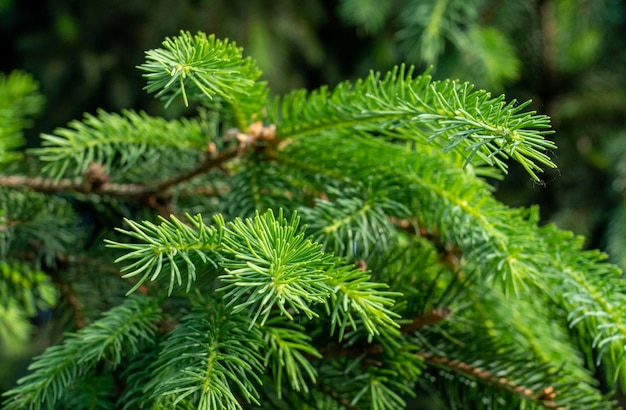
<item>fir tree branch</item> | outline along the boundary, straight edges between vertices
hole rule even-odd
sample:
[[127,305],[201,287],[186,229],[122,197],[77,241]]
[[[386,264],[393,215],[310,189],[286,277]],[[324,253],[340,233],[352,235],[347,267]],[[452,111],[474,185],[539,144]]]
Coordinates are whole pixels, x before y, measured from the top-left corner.
[[77,380],[85,376],[99,362],[104,359],[114,368],[121,363],[123,355],[136,353],[143,343],[151,343],[155,332],[154,323],[159,319],[160,309],[156,307],[153,301],[143,296],[135,296],[130,298],[123,304],[106,313],[103,318],[91,324],[70,337],[61,345],[48,348],[45,353],[37,358],[29,368],[33,372],[20,380],[17,387],[3,394],[10,399],[4,403],[6,410],[20,410],[28,408],[40,408],[53,407],[66,393],[68,388]]
[[[107,173],[120,172],[131,167],[135,167],[166,150],[176,150],[180,152],[203,152],[215,135],[207,135],[205,124],[196,119],[166,120],[162,118],[148,116],[147,113],[125,110],[120,114],[99,110],[97,115],[86,114],[82,121],[71,121],[66,128],[58,128],[51,134],[42,134],[42,147],[30,150],[44,163],[43,171],[56,179],[65,176],[69,170],[74,175],[83,174],[92,163],[102,165]],[[178,138],[170,138],[174,134]]]
[[297,92],[288,95],[276,103],[270,118],[271,122],[277,125],[278,135],[284,146],[301,137],[331,133],[339,133],[344,130],[372,133],[394,139],[416,141],[422,143],[438,141],[445,153],[457,149],[466,159],[466,166],[475,157],[506,172],[507,166],[503,159],[511,158],[520,163],[535,181],[540,181],[535,171],[542,171],[539,164],[553,168],[557,167],[544,152],[556,148],[553,142],[545,139],[545,135],[550,134],[548,117],[530,112],[523,112],[530,102],[518,104],[514,101],[506,104],[503,96],[492,98],[490,94],[483,91],[474,91],[472,86],[451,81],[433,82],[428,75],[412,77],[413,68],[399,66],[381,78],[380,73],[373,73],[364,80],[353,83],[341,83],[332,91],[322,88],[309,94]]
[[130,251],[116,259],[116,263],[127,261],[133,261],[122,268],[124,278],[140,276],[138,282],[129,290],[129,294],[140,288],[147,280],[154,281],[158,279],[163,269],[169,269],[169,276],[168,294],[172,293],[175,286],[181,286],[183,281],[182,277],[181,266],[185,266],[187,273],[187,293],[191,289],[192,283],[196,280],[198,268],[202,270],[210,269],[217,270],[223,233],[220,223],[217,228],[207,226],[199,215],[195,217],[187,216],[190,226],[171,215],[169,221],[160,216],[160,226],[146,220],[142,225],[130,220],[126,220],[132,230],[117,229],[122,233],[139,240],[144,243],[121,243],[105,239],[108,247]]
[[108,372],[100,372],[94,371],[77,380],[68,390],[64,396],[62,402],[57,404],[56,410],[68,410],[89,408],[98,409],[113,409],[117,398],[116,383],[116,379],[114,375]]
[[368,407],[372,409],[381,410],[393,410],[403,408],[407,404],[397,391],[398,387],[405,387],[403,393],[406,394],[410,392],[405,386],[401,386],[403,382],[397,382],[394,378],[392,372],[376,371],[367,373],[362,378],[365,382],[361,390],[360,389],[350,403],[357,404],[362,400],[366,401]]
[[626,345],[626,325],[623,320],[626,309],[626,302],[623,295],[626,291],[626,283],[621,276],[621,271],[614,265],[606,263],[607,255],[599,251],[583,251],[583,237],[575,237],[569,232],[561,231],[550,225],[542,228],[546,241],[546,245],[555,255],[552,266],[546,269],[547,278],[552,286],[559,291],[554,294],[568,313],[567,319],[571,328],[580,333],[584,341],[582,348],[587,354],[595,356],[595,363],[590,363],[591,367],[603,363],[609,384],[621,383],[622,387],[626,385],[626,368],[624,352]]
[[244,221],[238,218],[226,226],[223,246],[228,255],[223,265],[227,272],[219,278],[226,284],[222,289],[229,304],[236,306],[233,311],[251,310],[252,314],[251,326],[258,320],[261,327],[269,317],[273,308],[278,308],[280,312],[289,318],[293,318],[291,311],[304,314],[309,318],[318,316],[312,305],[325,303],[333,290],[329,283],[329,276],[326,272],[336,261],[328,254],[321,252],[321,246],[304,237],[304,233],[298,230],[299,217],[294,216],[288,224],[281,211],[276,218],[271,210],[261,216],[258,212],[255,218]]
[[[304,138],[291,144],[277,156],[277,161],[300,170],[308,174],[323,175],[331,180],[338,180],[349,185],[355,181],[367,181],[373,188],[379,186],[386,187],[390,181],[405,189],[389,191],[388,199],[405,205],[422,229],[429,232],[431,237],[438,233],[437,243],[446,243],[458,248],[463,256],[477,265],[486,277],[499,279],[515,292],[532,284],[541,284],[534,255],[542,255],[540,243],[529,239],[535,236],[535,222],[538,218],[537,209],[510,209],[491,198],[491,188],[484,182],[454,167],[448,157],[434,150],[408,150],[397,145],[367,137],[346,139],[339,136],[324,135],[316,138]],[[337,173],[337,163],[342,167],[342,173]],[[529,251],[529,246],[536,247],[536,252]]]
[[238,219],[226,224],[221,216],[215,216],[216,227],[207,227],[200,216],[188,219],[192,226],[186,225],[173,216],[168,220],[161,218],[160,226],[147,221],[142,224],[127,220],[132,230],[117,230],[140,241],[140,243],[123,243],[106,240],[107,246],[130,251],[115,262],[131,261],[122,270],[125,277],[142,276],[129,293],[135,290],[147,280],[154,281],[160,277],[162,270],[170,269],[168,294],[182,284],[181,264],[187,267],[187,293],[196,277],[196,270],[200,267],[216,272],[219,267],[225,269],[225,273],[219,277],[224,285],[221,289],[235,313],[248,309],[251,316],[250,327],[258,321],[262,326],[275,309],[289,318],[301,313],[310,318],[319,316],[317,309],[323,305],[331,316],[332,328],[339,327],[342,338],[348,324],[355,330],[359,321],[371,335],[397,331],[396,314],[390,310],[398,293],[384,290],[385,284],[369,281],[369,275],[351,266],[343,266],[343,261],[323,252],[320,245],[313,242],[297,229],[299,219],[295,215],[289,223],[280,212],[277,218],[271,210],[264,214],[244,220]]
[[318,382],[314,384],[315,388],[322,393],[328,395],[345,409],[348,410],[360,410],[360,407],[355,406],[348,398],[344,397],[338,392],[326,384]]
[[287,169],[274,162],[263,153],[252,153],[236,166],[235,173],[227,177],[225,183],[229,191],[223,196],[224,204],[224,212],[229,218],[242,217],[254,217],[257,211],[264,211],[268,209],[283,209],[295,210],[299,204],[299,200],[304,196],[304,192],[294,192],[294,187],[296,176],[289,173]]
[[[439,55],[443,48],[443,42],[445,34],[450,35],[450,30],[456,26],[451,20],[450,16],[455,16],[455,8],[454,2],[451,6],[449,0],[436,0],[431,2],[421,4],[414,6],[415,10],[407,10],[404,17],[406,22],[403,29],[398,34],[407,41],[407,37],[419,37],[419,41],[418,47],[421,59],[429,64],[435,64]],[[410,31],[415,30],[415,25],[423,25],[423,31],[420,36]],[[415,39],[412,44],[418,43]],[[408,16],[414,16],[413,20]]]
[[35,266],[55,267],[59,257],[67,252],[68,248],[81,242],[83,232],[80,228],[78,216],[67,199],[58,197],[50,197],[39,193],[26,190],[12,190],[0,188],[0,207],[4,212],[3,218],[4,222],[0,231],[0,252],[4,257],[22,255]]
[[[592,409],[613,409],[611,402],[603,399],[601,394],[595,387],[592,379],[585,375],[582,379],[579,373],[570,372],[564,358],[556,357],[546,361],[518,343],[506,342],[506,337],[496,335],[485,329],[468,327],[465,331],[460,332],[450,329],[452,333],[439,333],[437,329],[424,330],[411,337],[414,343],[422,348],[416,355],[422,358],[427,365],[447,370],[452,377],[443,375],[441,380],[448,380],[450,391],[441,391],[442,398],[451,393],[450,400],[451,406],[458,402],[454,395],[460,394],[459,388],[473,390],[479,398],[483,392],[489,392],[489,400],[494,403],[500,401],[518,407],[523,403],[539,405],[544,408],[581,410]],[[463,378],[477,382],[469,385],[462,383]]]
[[147,192],[154,191],[148,188],[143,184],[129,184],[105,183],[95,188],[81,179],[76,179],[64,178],[57,180],[49,178],[39,177],[31,177],[19,175],[0,175],[0,186],[11,188],[28,188],[38,192],[50,194],[61,193],[69,193],[74,192],[86,194],[95,193],[120,197],[131,197],[143,195]]
[[156,402],[168,408],[173,408],[178,404],[204,410],[221,408],[233,410],[242,408],[237,392],[241,394],[246,402],[258,404],[259,395],[256,388],[260,381],[259,374],[263,371],[260,350],[264,345],[258,328],[248,328],[245,317],[233,313],[220,304],[209,303],[196,305],[191,313],[187,315],[163,343],[159,357],[153,365],[153,378],[145,388]]
[[[100,291],[100,282],[82,293],[76,270],[91,272],[90,265],[65,266],[60,261],[75,257],[77,215],[69,201],[48,194],[87,195],[95,203],[104,197],[132,214],[121,231],[132,242],[106,241],[121,253],[122,275],[134,281],[133,295],[102,318],[69,336],[64,344],[51,348],[30,367],[34,371],[6,394],[8,409],[57,407],[70,394],[66,407],[88,399],[102,406],[240,410],[246,405],[266,406],[279,398],[312,400],[310,406],[385,409],[404,408],[417,383],[443,383],[441,398],[452,406],[513,406],[546,409],[604,409],[612,405],[592,384],[595,380],[583,365],[585,354],[591,368],[600,363],[608,379],[625,379],[626,284],[615,267],[603,263],[604,255],[583,251],[581,242],[553,228],[539,228],[537,209],[510,209],[494,199],[492,187],[479,178],[486,175],[484,163],[506,172],[506,160],[517,160],[537,182],[542,166],[551,167],[548,117],[525,111],[529,103],[508,102],[454,81],[432,81],[428,75],[413,77],[412,68],[399,67],[384,75],[373,73],[361,81],[340,84],[333,91],[293,92],[277,102],[266,118],[264,110],[267,90],[252,59],[244,59],[240,47],[200,33],[195,36],[184,32],[146,54],[146,88],[169,102],[181,96],[185,104],[194,98],[215,116],[173,122],[125,111],[122,115],[101,112],[44,137],[44,146],[36,151],[55,180],[0,174],[0,252],[59,269],[50,272],[70,303],[78,328],[90,319],[89,310],[127,284],[115,269],[115,284],[82,306],[76,302]],[[32,313],[35,289],[43,285],[26,275],[0,270],[0,317],[17,320],[14,330],[23,336],[26,313]],[[197,199],[186,194],[210,178],[213,192],[228,192],[189,207],[214,217],[214,225],[205,223],[201,215],[138,222],[143,211],[157,209],[171,215]],[[439,19],[425,22],[437,38],[448,9],[464,6],[463,0],[433,1],[424,6]],[[493,39],[491,31],[471,31],[483,46]],[[309,238],[297,215],[309,220]],[[236,128],[219,137],[217,129]]]
[[[117,408],[124,410],[132,410],[144,408],[155,403],[144,393],[146,390],[146,386],[150,385],[152,378],[152,368],[157,360],[159,355],[159,345],[156,343],[144,346],[143,350],[129,359],[127,364],[120,374],[125,383],[124,390],[118,395]],[[166,331],[171,332],[172,328]]]
[[266,84],[257,81],[261,74],[253,59],[242,57],[242,50],[234,43],[218,39],[213,35],[208,36],[202,32],[193,36],[188,32],[181,31],[178,36],[166,39],[162,44],[164,48],[146,51],[146,62],[137,68],[147,72],[143,75],[149,81],[145,89],[150,93],[156,92],[156,96],[167,100],[166,107],[178,96],[182,96],[183,102],[187,106],[189,97],[196,99],[208,106],[220,107],[218,101],[224,101],[234,116],[237,127],[243,130],[254,113],[264,107],[267,96]]
[[320,378],[323,382],[316,386],[317,389],[329,395],[338,401],[349,400],[351,406],[355,408],[372,409],[395,409],[406,408],[404,397],[413,396],[412,386],[421,370],[415,366],[423,361],[414,354],[406,355],[404,351],[407,345],[397,346],[382,350],[378,344],[374,355],[352,354],[350,347],[342,346],[339,355],[331,352],[330,356],[343,357],[338,359],[325,359],[319,368]]
[[361,257],[367,257],[375,248],[379,252],[383,252],[395,243],[396,233],[394,227],[390,222],[389,215],[395,215],[399,217],[407,215],[408,211],[405,206],[389,198],[389,191],[381,187],[376,189],[342,187],[341,189],[329,188],[324,194],[327,199],[316,199],[313,207],[300,207],[299,211],[306,222],[314,240],[324,245],[325,251],[331,251],[351,261]]
[[284,316],[276,316],[268,320],[265,326],[260,328],[268,347],[265,359],[265,364],[272,372],[279,399],[282,395],[283,372],[288,379],[290,386],[294,391],[307,393],[309,384],[315,385],[317,381],[317,372],[308,359],[310,357],[318,359],[322,357],[320,352],[310,344],[312,338],[306,334],[303,327],[289,320]]
[[336,267],[329,272],[332,278],[330,284],[335,287],[336,292],[332,294],[331,333],[338,327],[339,331],[338,340],[342,340],[347,329],[357,329],[356,320],[352,312],[358,313],[357,317],[369,333],[369,337],[383,335],[393,335],[397,333],[400,326],[395,320],[400,317],[397,313],[391,311],[390,309],[394,302],[394,298],[401,295],[397,292],[385,291],[388,285],[369,281],[370,277],[367,273],[353,267]]

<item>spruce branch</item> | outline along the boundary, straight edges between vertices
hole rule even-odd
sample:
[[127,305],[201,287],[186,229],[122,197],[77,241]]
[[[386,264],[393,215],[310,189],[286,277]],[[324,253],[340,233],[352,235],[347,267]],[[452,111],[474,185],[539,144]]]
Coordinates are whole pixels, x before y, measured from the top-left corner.
[[623,296],[626,291],[626,283],[621,276],[621,272],[616,266],[606,263],[607,255],[597,250],[583,251],[583,239],[568,232],[560,231],[553,226],[546,226],[543,230],[546,235],[546,244],[556,255],[552,265],[546,272],[550,284],[558,290],[556,294],[562,305],[566,307],[568,314],[567,318],[570,328],[579,333],[585,342],[582,347],[588,356],[595,356],[595,360],[589,365],[596,366],[603,364],[609,383],[614,384],[618,382],[625,386],[626,367],[624,363],[626,342],[626,326],[622,319],[626,309],[626,301]]
[[159,355],[159,345],[155,343],[153,344],[146,344],[143,349],[137,354],[129,358],[127,364],[121,373],[121,378],[125,383],[125,388],[118,397],[117,403],[117,408],[125,410],[131,410],[149,406],[153,401],[149,399],[145,392],[151,381],[153,367]]
[[289,320],[284,316],[275,316],[267,320],[266,325],[260,328],[268,348],[265,358],[265,366],[270,369],[275,381],[278,397],[282,397],[282,388],[283,374],[285,374],[290,386],[294,391],[308,393],[310,384],[314,385],[317,381],[317,372],[308,357],[319,359],[323,356],[311,343],[312,338],[305,333],[304,327]]
[[265,84],[257,81],[261,73],[252,59],[243,57],[241,48],[237,47],[235,43],[218,39],[213,35],[208,36],[201,32],[193,36],[188,32],[181,31],[178,36],[166,39],[162,44],[163,48],[146,51],[146,63],[136,67],[146,72],[143,76],[149,81],[145,89],[150,93],[156,92],[156,97],[166,99],[166,107],[176,98],[181,96],[186,107],[189,103],[189,98],[198,100],[208,106],[219,107],[216,98],[228,104],[238,127],[244,129],[251,117],[264,106],[267,92]]
[[[208,155],[193,168],[189,169],[162,181],[139,183],[120,183],[110,182],[110,178],[100,165],[93,163],[88,167],[83,178],[64,178],[56,179],[40,177],[32,177],[20,175],[0,175],[0,187],[15,188],[29,188],[37,192],[48,194],[77,193],[113,197],[130,200],[139,200],[151,207],[156,209],[161,198],[167,199],[171,189],[190,181],[215,169],[221,168],[225,164],[239,156],[242,152],[242,147],[232,147],[222,151],[215,156]],[[95,180],[93,175],[88,175],[88,171],[95,168],[101,169]]]
[[332,292],[327,271],[335,262],[331,255],[323,253],[320,245],[306,239],[304,233],[298,230],[299,217],[294,215],[289,223],[280,211],[276,218],[270,209],[263,215],[257,214],[255,218],[244,221],[238,218],[227,225],[224,237],[224,250],[228,255],[223,263],[226,273],[219,278],[226,284],[222,289],[230,305],[235,305],[234,312],[251,309],[253,317],[250,326],[258,320],[261,326],[265,323],[274,307],[289,318],[294,318],[290,310],[296,313],[304,313],[308,318],[319,316],[310,305],[323,304]]
[[294,184],[297,184],[297,176],[289,174],[289,170],[273,162],[264,154],[253,154],[242,157],[243,161],[238,165],[235,173],[227,179],[228,192],[223,196],[225,213],[231,217],[253,217],[256,211],[262,211],[268,209],[297,209],[303,194],[294,191]]
[[324,87],[309,93],[300,91],[289,94],[276,101],[270,118],[277,126],[277,136],[287,145],[291,140],[307,136],[341,132],[347,130],[374,133],[392,139],[415,141],[420,143],[437,142],[445,153],[454,150],[466,157],[465,166],[476,158],[507,172],[506,158],[511,158],[520,163],[535,181],[540,181],[536,173],[541,170],[541,166],[556,167],[544,151],[556,148],[554,142],[544,139],[550,133],[548,116],[523,111],[531,101],[519,104],[515,101],[507,103],[503,96],[493,97],[485,91],[475,91],[470,84],[451,81],[432,81],[429,75],[413,76],[413,67],[399,66],[383,76],[379,73],[372,73],[365,79],[354,83],[344,82],[331,91]]
[[357,405],[362,401],[366,401],[368,407],[374,410],[394,410],[406,407],[406,402],[396,390],[400,387],[404,394],[411,394],[411,390],[401,383],[397,383],[393,373],[385,374],[384,370],[377,372],[369,372],[358,378],[363,379],[364,383],[362,389],[355,395],[350,404]]
[[400,18],[403,23],[397,34],[408,53],[410,58],[421,60],[429,64],[435,64],[444,47],[444,40],[454,41],[462,37],[461,28],[475,20],[476,9],[468,6],[465,2],[457,0],[432,0],[424,2],[411,3],[401,11]]
[[391,10],[391,1],[387,0],[380,1],[376,0],[368,0],[364,1],[354,0],[344,0],[339,2],[339,12],[344,20],[353,24],[361,26],[369,33],[375,33],[382,27]]
[[[332,180],[338,180],[349,186],[354,181],[367,181],[373,188],[378,186],[385,187],[391,182],[404,189],[388,190],[388,200],[402,204],[414,215],[416,223],[438,243],[446,243],[458,248],[463,256],[488,278],[496,278],[516,293],[531,284],[541,284],[535,255],[542,255],[540,242],[529,239],[535,236],[534,227],[538,218],[537,209],[510,209],[490,197],[492,188],[482,181],[454,166],[454,159],[435,150],[409,150],[398,145],[365,136],[346,139],[341,136],[325,135],[317,138],[305,137],[287,146],[277,157],[277,161],[314,175],[322,175]],[[339,165],[342,170],[341,174],[336,173]],[[531,252],[529,247],[537,251]]]
[[369,189],[363,189],[347,187],[340,189],[331,188],[326,190],[325,195],[328,199],[316,199],[313,207],[302,207],[298,210],[303,219],[307,222],[308,230],[316,241],[324,245],[324,250],[333,252],[344,257],[348,260],[354,260],[371,254],[374,248],[382,252],[393,245],[396,232],[390,220],[390,216],[395,215],[399,217],[409,214],[407,208],[399,203],[388,198],[389,191],[377,186]]
[[116,408],[115,403],[117,398],[116,389],[116,381],[114,375],[110,373],[97,374],[97,372],[92,372],[74,383],[64,396],[62,402],[57,404],[57,410],[73,410],[87,407],[97,409],[107,409]]
[[[331,318],[331,333],[339,327],[339,340],[343,339],[346,330],[353,330],[358,328],[357,321],[361,322],[369,334],[370,340],[372,336],[387,335],[397,335],[399,326],[396,320],[401,316],[390,310],[395,298],[399,296],[398,292],[386,291],[387,285],[382,283],[371,282],[369,274],[351,266],[333,268],[329,273],[331,277],[330,284],[334,286],[336,290],[332,295]],[[352,313],[357,313],[356,319]]]
[[249,327],[244,316],[235,314],[221,304],[209,303],[205,305],[201,304],[195,306],[191,313],[184,317],[179,326],[170,334],[161,347],[161,354],[153,366],[153,379],[146,387],[150,395],[159,405],[171,408],[178,405],[207,410],[220,408],[229,409],[243,409],[240,400],[259,405],[257,387],[260,383],[259,375],[263,370],[260,350],[264,344],[258,329]]
[[[238,409],[282,403],[292,407],[396,409],[406,407],[417,386],[435,387],[450,407],[581,409],[608,409],[613,405],[594,384],[600,372],[590,372],[599,364],[610,387],[626,380],[625,345],[626,284],[601,253],[583,251],[582,242],[553,227],[539,227],[538,209],[508,208],[493,197],[494,190],[482,177],[507,170],[508,159],[516,160],[537,182],[542,167],[551,167],[548,118],[527,110],[529,102],[518,104],[455,81],[435,81],[404,66],[330,89],[294,92],[275,100],[268,114],[265,110],[267,90],[257,67],[235,44],[198,33],[182,32],[146,54],[147,90],[170,103],[177,98],[202,105],[198,117],[168,121],[128,110],[116,115],[100,111],[44,137],[44,146],[34,152],[52,178],[0,175],[0,266],[0,337],[12,331],[25,338],[27,315],[50,305],[49,285],[33,266],[48,271],[76,314],[78,328],[106,303],[118,306],[34,360],[31,374],[5,395],[7,409],[69,407],[84,399],[105,407],[133,408]],[[112,266],[106,252],[90,263],[78,259],[83,247],[78,209],[83,203],[127,216],[119,236],[105,244],[120,254],[121,272],[104,275]],[[437,20],[425,22],[439,40],[448,12],[465,7],[462,0],[423,3]],[[492,32],[469,29],[470,36],[502,46]],[[167,214],[152,221],[155,208]],[[1,320],[18,320],[12,329]]]
[[[394,332],[399,325],[393,320],[399,316],[389,310],[399,293],[386,291],[384,284],[369,281],[369,275],[322,251],[321,246],[304,237],[304,233],[297,230],[299,219],[295,214],[288,223],[280,211],[276,218],[271,210],[266,213],[244,221],[237,219],[230,223],[225,234],[224,249],[232,255],[223,263],[227,273],[220,278],[227,284],[223,289],[230,304],[240,303],[233,310],[238,311],[250,306],[252,310],[252,324],[258,320],[262,326],[268,318],[273,308],[278,308],[279,312],[289,318],[293,318],[293,313],[303,313],[310,318],[320,316],[313,306],[323,304],[331,317],[332,329],[339,327],[339,335],[342,339],[348,325],[354,330],[358,328],[357,322],[362,323],[370,336],[379,335],[383,332]],[[357,313],[358,322],[352,314]]]
[[132,197],[138,195],[143,195],[152,190],[148,188],[143,184],[133,184],[105,183],[94,189],[93,185],[85,183],[84,179],[77,179],[63,178],[58,180],[49,178],[39,177],[32,177],[20,175],[0,175],[0,186],[11,188],[28,188],[34,191],[47,194],[64,193],[71,193],[73,192],[86,194],[95,193],[120,197]]
[[477,73],[473,76],[481,79],[481,86],[493,90],[503,91],[503,85],[518,79],[521,73],[522,63],[513,44],[501,31],[494,28],[475,25],[468,30],[467,36],[456,43],[472,72]]
[[[225,273],[218,277],[224,285],[220,289],[235,313],[248,309],[251,315],[250,328],[257,322],[263,326],[275,309],[290,319],[301,313],[310,318],[319,317],[318,308],[324,305],[331,318],[333,329],[338,326],[342,338],[348,324],[354,330],[361,321],[369,335],[378,335],[388,330],[395,332],[398,326],[393,319],[399,317],[389,309],[398,293],[383,290],[386,285],[369,281],[370,275],[351,266],[343,266],[343,261],[321,250],[321,246],[306,238],[298,226],[299,219],[295,214],[289,223],[280,210],[277,217],[270,211],[245,220],[238,218],[226,224],[220,215],[215,217],[216,227],[207,227],[199,215],[194,218],[188,217],[191,226],[184,224],[174,216],[167,220],[161,217],[159,225],[146,221],[141,224],[128,220],[131,230],[117,230],[139,241],[139,243],[123,243],[107,240],[107,246],[128,251],[115,262],[130,262],[122,268],[125,277],[142,276],[129,293],[133,292],[147,280],[156,281],[164,268],[170,271],[168,294],[172,293],[175,285],[182,286],[181,264],[187,268],[187,293],[195,279],[198,267],[208,267],[212,270],[224,269]],[[358,322],[352,314],[357,313]]]
[[[321,365],[319,371],[322,382],[315,385],[316,389],[323,393],[328,395],[338,402],[344,404],[348,408],[361,409],[365,408],[388,409],[396,409],[405,408],[406,404],[404,398],[414,395],[410,387],[415,378],[411,377],[407,379],[398,376],[396,365],[388,366],[389,356],[378,354],[376,360],[364,355],[351,355],[346,348],[347,357],[327,361]],[[413,368],[414,364],[422,360],[413,355],[405,359],[404,366]]]
[[164,268],[169,270],[169,276],[168,294],[172,293],[175,286],[182,286],[183,281],[181,269],[181,265],[186,266],[187,280],[187,292],[189,292],[193,283],[197,277],[197,269],[202,266],[208,266],[212,269],[217,269],[221,244],[223,233],[221,228],[210,227],[205,224],[200,215],[194,217],[186,216],[190,225],[184,223],[172,215],[169,221],[160,216],[160,225],[147,221],[140,224],[131,220],[125,220],[132,230],[117,229],[122,233],[138,240],[143,243],[121,243],[109,240],[104,240],[110,248],[126,250],[128,253],[116,259],[115,263],[133,261],[122,268],[123,278],[142,276],[128,293],[134,292],[148,280],[156,281]]
[[52,407],[62,399],[73,383],[88,374],[98,362],[104,360],[110,366],[114,368],[120,364],[124,355],[138,353],[143,343],[151,343],[155,332],[154,323],[160,318],[160,310],[153,301],[144,296],[138,295],[130,298],[123,304],[106,313],[104,317],[68,337],[63,344],[51,347],[34,361],[29,368],[32,372],[20,380],[17,387],[4,394],[9,399],[4,403],[7,410],[21,410],[27,408],[39,409]]
[[418,352],[417,355],[424,359],[425,363],[446,369],[452,372],[462,374],[469,377],[511,392],[520,396],[525,400],[541,402],[544,408],[555,410],[563,410],[564,408],[557,405],[553,400],[558,397],[558,393],[553,386],[547,386],[539,391],[535,391],[528,387],[519,384],[511,380],[504,376],[500,376],[489,371],[471,365],[462,361],[436,356],[426,352]]
[[242,49],[231,43],[217,39],[214,35],[207,36],[201,32],[194,36],[187,32],[181,32],[179,36],[168,38],[163,42],[163,49],[149,50],[146,54],[147,64],[137,67],[149,73],[143,75],[149,80],[149,84],[146,88],[149,93],[158,91],[157,98],[165,95],[169,97],[168,103],[178,95],[182,95],[186,106],[188,104],[186,86],[192,85],[211,100],[215,94],[227,99],[232,99],[233,95],[245,92],[254,85],[254,80],[244,75],[243,68],[253,64],[251,59],[244,62],[242,55]]
[[[335,391],[332,387],[326,384],[317,383],[313,386],[323,395],[322,398],[331,398],[328,400],[333,400],[329,403],[324,400],[324,408],[334,409],[339,410],[359,410],[359,407],[353,405],[349,399],[342,396],[339,392]],[[318,397],[318,403],[320,400]]]
[[42,147],[31,150],[44,164],[43,171],[58,180],[70,171],[75,176],[82,175],[92,163],[103,165],[106,173],[119,172],[130,167],[134,167],[163,150],[195,151],[202,152],[214,136],[206,135],[201,122],[194,119],[166,120],[162,118],[152,117],[143,112],[137,112],[130,110],[123,110],[121,114],[106,112],[100,109],[96,115],[85,114],[83,121],[71,121],[66,128],[58,128],[51,134],[42,134]]

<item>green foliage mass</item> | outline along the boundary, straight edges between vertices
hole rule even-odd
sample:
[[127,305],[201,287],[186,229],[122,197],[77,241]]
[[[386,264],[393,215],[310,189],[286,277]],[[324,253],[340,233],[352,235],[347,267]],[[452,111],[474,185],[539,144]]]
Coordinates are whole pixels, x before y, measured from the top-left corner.
[[[584,251],[582,239],[552,225],[540,225],[538,208],[510,208],[493,197],[492,178],[504,179],[511,163],[537,180],[544,167],[555,167],[547,152],[554,148],[548,118],[521,104],[456,81],[437,81],[407,65],[328,88],[270,97],[256,64],[233,43],[200,33],[182,32],[148,53],[142,66],[149,91],[168,104],[178,98],[191,107],[182,119],[163,119],[132,111],[92,114],[43,136],[43,146],[27,152],[27,162],[10,164],[0,178],[2,199],[0,301],[0,324],[9,324],[55,305],[54,321],[67,333],[32,361],[27,374],[3,394],[3,409],[93,408],[150,409],[234,409],[253,408],[396,409],[433,403],[430,408],[515,409],[615,409],[615,394],[626,389],[624,279],[600,251]],[[15,144],[1,148],[5,159],[16,153]],[[2,346],[16,342],[0,331]],[[500,41],[489,33],[481,34],[486,43]],[[32,98],[29,88],[19,98]],[[372,30],[380,23],[367,19]]]

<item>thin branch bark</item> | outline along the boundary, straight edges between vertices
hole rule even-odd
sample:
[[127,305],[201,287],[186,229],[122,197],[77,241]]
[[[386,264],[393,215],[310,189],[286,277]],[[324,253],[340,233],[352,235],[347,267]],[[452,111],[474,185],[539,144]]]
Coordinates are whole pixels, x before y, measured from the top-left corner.
[[0,186],[15,188],[27,187],[39,192],[46,193],[79,192],[77,193],[103,195],[124,198],[138,198],[162,193],[177,185],[190,180],[211,170],[220,167],[226,162],[234,158],[242,152],[238,146],[224,151],[214,158],[207,158],[192,169],[184,173],[161,182],[144,184],[124,184],[107,182],[100,184],[91,184],[80,178],[64,178],[57,180],[40,177],[32,177],[17,175],[0,175]]
[[427,326],[444,320],[451,315],[452,311],[449,307],[439,307],[425,313],[424,315],[414,318],[411,323],[408,323],[401,326],[401,332],[404,334],[413,332],[421,329]]
[[242,150],[240,147],[233,147],[222,152],[216,158],[207,158],[203,161],[195,168],[184,173],[157,184],[156,188],[158,192],[162,192],[174,186],[192,179],[213,169],[221,167],[225,163],[241,154]]
[[552,386],[548,386],[540,391],[533,390],[526,386],[521,385],[501,375],[497,375],[489,371],[471,365],[461,361],[445,357],[437,356],[427,352],[422,351],[415,354],[424,359],[424,362],[430,365],[445,369],[455,373],[459,373],[481,381],[486,384],[506,390],[512,393],[517,394],[527,400],[538,402],[547,409],[554,410],[566,410],[558,406],[554,401],[559,393]]

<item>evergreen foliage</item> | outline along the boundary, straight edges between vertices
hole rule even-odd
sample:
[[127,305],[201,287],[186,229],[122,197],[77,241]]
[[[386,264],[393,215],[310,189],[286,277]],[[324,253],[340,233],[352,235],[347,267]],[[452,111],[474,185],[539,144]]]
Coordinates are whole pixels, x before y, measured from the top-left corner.
[[7,75],[3,73],[0,76],[0,156],[0,164],[6,163],[15,160],[19,154],[14,150],[24,144],[22,132],[29,124],[30,117],[39,112],[43,103],[43,99],[41,95],[37,93],[38,85],[30,75],[19,71],[15,71]]
[[[506,409],[614,409],[614,394],[626,389],[624,279],[600,251],[582,251],[582,239],[551,225],[539,226],[538,208],[510,208],[494,199],[490,178],[503,178],[511,162],[539,181],[542,167],[552,167],[549,119],[520,104],[456,81],[436,81],[406,65],[334,87],[270,97],[256,65],[233,43],[200,33],[182,32],[145,55],[146,90],[169,103],[178,98],[191,107],[184,118],[168,120],[130,111],[117,114],[102,111],[43,136],[42,147],[28,151],[28,161],[15,162],[17,142],[3,145],[0,157],[12,159],[0,177],[1,221],[0,330],[1,346],[17,343],[9,337],[26,338],[27,318],[54,305],[55,320],[67,334],[32,362],[29,373],[3,395],[3,408],[239,409],[250,408],[398,409],[408,407],[433,394],[441,408]],[[26,86],[14,101],[18,108],[39,101]],[[11,125],[35,108],[13,110],[5,121]]]

